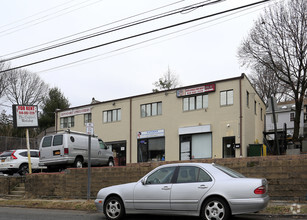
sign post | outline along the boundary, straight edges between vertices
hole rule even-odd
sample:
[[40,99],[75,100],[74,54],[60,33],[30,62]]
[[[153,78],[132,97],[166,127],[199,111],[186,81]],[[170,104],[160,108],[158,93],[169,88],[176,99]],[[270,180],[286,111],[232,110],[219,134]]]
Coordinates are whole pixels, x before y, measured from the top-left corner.
[[30,129],[26,128],[26,136],[27,148],[28,154],[27,152],[28,158],[28,164],[29,174],[33,173],[32,172],[32,167],[31,163],[30,150],[29,135],[29,130]]
[[86,123],[86,131],[88,135],[88,179],[87,196],[87,200],[90,200],[91,186],[91,138],[94,134],[94,127],[93,123]]
[[12,106],[13,110],[13,119],[14,127],[19,128],[26,128],[26,137],[28,156],[28,164],[29,172],[31,175],[32,171],[31,160],[30,152],[29,133],[29,128],[33,128],[38,127],[38,108],[37,106],[23,105],[14,105]]

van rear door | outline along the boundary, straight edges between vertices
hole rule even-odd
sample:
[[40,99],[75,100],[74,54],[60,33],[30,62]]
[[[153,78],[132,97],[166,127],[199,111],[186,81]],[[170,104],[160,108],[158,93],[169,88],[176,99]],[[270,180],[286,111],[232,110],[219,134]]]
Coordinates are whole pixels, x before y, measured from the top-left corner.
[[40,162],[42,162],[54,159],[55,157],[59,157],[64,156],[63,138],[63,134],[59,134],[61,135],[47,136],[45,136],[42,141],[42,143],[40,149],[40,160],[43,160]]
[[63,138],[63,134],[59,134],[61,135],[54,135],[52,145],[52,154],[53,158],[55,157],[59,157],[64,156]]
[[52,158],[52,150],[51,146],[52,144],[53,136],[45,136],[42,140],[40,148],[40,160],[44,160]]

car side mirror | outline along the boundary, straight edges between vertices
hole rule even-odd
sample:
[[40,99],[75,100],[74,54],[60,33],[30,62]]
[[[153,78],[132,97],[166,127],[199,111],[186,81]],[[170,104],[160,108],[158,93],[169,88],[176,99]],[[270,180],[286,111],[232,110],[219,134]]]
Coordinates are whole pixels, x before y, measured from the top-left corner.
[[146,178],[144,178],[142,179],[141,180],[142,185],[146,185]]

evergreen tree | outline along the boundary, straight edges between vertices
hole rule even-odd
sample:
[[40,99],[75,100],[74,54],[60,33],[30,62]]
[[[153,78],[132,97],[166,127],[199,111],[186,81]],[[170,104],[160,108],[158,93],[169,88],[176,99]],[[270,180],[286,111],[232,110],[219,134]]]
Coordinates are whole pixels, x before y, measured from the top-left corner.
[[56,87],[49,90],[48,96],[43,99],[42,106],[41,106],[43,111],[39,118],[39,126],[41,129],[45,129],[51,127],[55,125],[55,113],[57,109],[64,109],[69,108],[70,104],[68,99],[62,94],[59,88]]

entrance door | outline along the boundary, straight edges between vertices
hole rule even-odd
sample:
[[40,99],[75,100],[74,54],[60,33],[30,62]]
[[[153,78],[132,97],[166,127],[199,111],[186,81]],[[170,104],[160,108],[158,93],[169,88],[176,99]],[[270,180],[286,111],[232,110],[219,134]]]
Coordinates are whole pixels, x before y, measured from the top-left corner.
[[235,157],[235,138],[234,136],[232,137],[223,137],[223,157],[226,158],[231,158]]
[[138,162],[147,162],[148,160],[148,141],[147,139],[143,139],[138,141]]
[[120,141],[116,142],[110,142],[106,143],[107,145],[112,147],[113,154],[114,160],[115,165],[118,166],[125,166],[126,164],[126,141]]
[[190,135],[183,135],[181,136],[180,137],[180,160],[191,160],[191,150],[192,136]]

